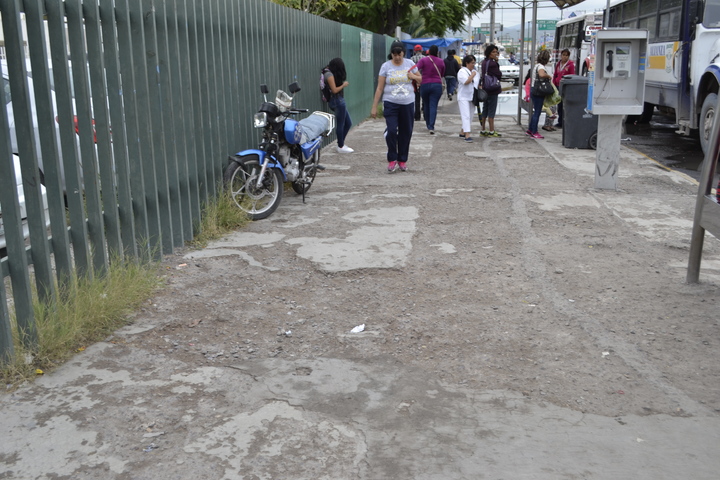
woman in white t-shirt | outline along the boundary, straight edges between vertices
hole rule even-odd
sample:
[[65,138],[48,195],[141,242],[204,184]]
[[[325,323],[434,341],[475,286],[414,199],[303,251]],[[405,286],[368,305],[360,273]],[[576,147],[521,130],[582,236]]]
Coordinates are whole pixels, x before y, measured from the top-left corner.
[[545,96],[537,96],[532,94],[532,90],[536,82],[537,78],[547,78],[552,80],[552,71],[548,72],[549,69],[546,66],[550,60],[550,56],[548,50],[542,50],[537,57],[537,61],[531,81],[531,95],[530,95],[533,108],[533,113],[526,134],[537,139],[543,139],[544,137],[538,133],[538,128],[539,118],[542,111]]
[[473,55],[466,55],[462,61],[462,66],[458,73],[458,81],[457,98],[462,124],[462,130],[460,135],[466,142],[470,143],[474,140],[470,137],[473,114],[474,104],[472,103],[474,90],[479,84],[479,75],[475,68],[476,60]]
[[405,47],[402,42],[396,41],[391,46],[391,59],[382,65],[379,72],[378,83],[370,113],[372,118],[377,118],[377,106],[382,96],[383,103],[383,115],[386,121],[386,141],[388,148],[387,156],[388,166],[388,173],[394,173],[399,166],[400,171],[407,171],[407,165],[410,141],[412,136],[414,121],[415,95],[412,81],[421,82],[423,77],[418,73],[415,63],[405,57]]

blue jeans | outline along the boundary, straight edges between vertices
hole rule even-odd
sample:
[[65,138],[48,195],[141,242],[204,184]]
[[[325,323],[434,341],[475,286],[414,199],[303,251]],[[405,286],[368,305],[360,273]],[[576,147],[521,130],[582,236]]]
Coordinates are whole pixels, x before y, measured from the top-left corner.
[[428,83],[421,85],[421,94],[423,105],[423,113],[426,123],[427,128],[430,130],[435,130],[435,122],[437,114],[437,106],[442,94],[442,83]]
[[533,113],[532,117],[530,121],[528,130],[532,133],[538,133],[538,128],[539,118],[542,112],[543,105],[545,98],[544,96],[536,96],[531,94],[531,99],[533,106]]
[[388,162],[396,161],[405,163],[408,159],[410,142],[412,135],[414,123],[414,103],[403,105],[386,101],[383,104],[383,114],[385,118],[387,128],[385,133],[386,141],[388,147],[387,158]]
[[352,125],[352,122],[347,109],[344,97],[335,94],[330,100],[327,105],[335,112],[336,122],[336,127],[337,143],[338,147],[343,147],[345,143],[345,139]]
[[446,76],[445,78],[447,89],[447,94],[450,95],[456,94],[455,93],[457,89],[458,81],[456,77],[452,76]]

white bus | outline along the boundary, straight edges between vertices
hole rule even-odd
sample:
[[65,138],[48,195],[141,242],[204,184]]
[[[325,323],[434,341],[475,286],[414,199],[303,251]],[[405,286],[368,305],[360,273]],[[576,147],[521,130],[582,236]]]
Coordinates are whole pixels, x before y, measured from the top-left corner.
[[601,29],[603,22],[603,12],[597,12],[584,14],[562,20],[556,23],[555,37],[553,55],[553,61],[557,62],[560,58],[560,52],[565,49],[570,50],[570,58],[575,64],[577,74],[586,76],[589,69],[589,64],[590,60],[588,57],[591,45],[591,35],[593,31]]
[[645,82],[645,110],[643,116],[648,121],[655,107],[674,110],[680,134],[688,135],[692,129],[698,129],[703,152],[707,150],[720,86],[720,0],[615,0],[610,6],[608,26],[647,29],[649,33]]

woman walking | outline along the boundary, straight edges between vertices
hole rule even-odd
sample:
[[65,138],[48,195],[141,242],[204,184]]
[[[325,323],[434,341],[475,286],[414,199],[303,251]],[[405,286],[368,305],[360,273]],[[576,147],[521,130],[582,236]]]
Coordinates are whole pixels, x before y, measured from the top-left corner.
[[407,171],[407,163],[414,122],[414,109],[415,95],[413,90],[412,81],[422,82],[422,76],[418,73],[415,65],[411,60],[404,58],[405,48],[403,43],[396,41],[391,46],[391,59],[381,65],[378,77],[378,84],[375,94],[370,114],[372,118],[377,118],[377,106],[382,96],[383,103],[383,115],[386,121],[386,129],[385,136],[388,149],[387,155],[388,167],[388,173],[394,173],[399,166],[400,171]]
[[479,77],[478,73],[475,69],[476,60],[473,55],[466,55],[462,61],[462,66],[458,74],[458,84],[457,99],[461,117],[462,125],[462,130],[459,136],[469,143],[474,142],[471,136],[471,129],[474,106],[472,102],[474,90],[479,84]]
[[547,64],[550,58],[549,52],[547,50],[543,50],[537,54],[537,62],[534,69],[534,73],[531,78],[531,100],[533,112],[526,134],[537,139],[542,139],[545,137],[538,133],[538,128],[539,118],[542,111],[545,96],[540,96],[534,95],[532,91],[538,78],[545,78],[552,79],[551,75],[547,73]]
[[[491,137],[500,137],[503,136],[495,131],[494,118],[497,110],[498,96],[502,91],[502,87],[500,83],[502,75],[498,63],[499,51],[496,45],[490,44],[485,50],[485,59],[482,63],[481,74],[481,80],[483,88],[488,94],[486,101],[484,102],[480,119],[481,125],[481,135]],[[488,124],[489,130],[486,130],[486,123]]]
[[423,79],[420,89],[423,105],[423,113],[429,132],[432,136],[435,132],[435,122],[437,114],[437,106],[442,94],[442,82],[444,77],[445,67],[444,61],[438,57],[438,46],[432,45],[429,50],[429,55],[423,58],[418,62],[417,67]]
[[[560,61],[556,66],[556,68],[553,74],[553,84],[559,89],[562,78],[566,75],[574,75],[576,72],[574,62],[570,60],[570,53],[569,49],[563,49],[561,52],[561,57]],[[558,121],[555,126],[558,128],[562,128],[563,124],[563,105],[562,101],[557,106]]]
[[340,153],[351,153],[355,151],[345,144],[346,137],[352,125],[352,121],[348,112],[344,97],[344,90],[349,84],[347,77],[344,63],[341,58],[334,58],[329,63],[327,67],[328,72],[325,75],[325,81],[329,86],[332,94],[328,104],[335,114],[336,119],[337,151]]

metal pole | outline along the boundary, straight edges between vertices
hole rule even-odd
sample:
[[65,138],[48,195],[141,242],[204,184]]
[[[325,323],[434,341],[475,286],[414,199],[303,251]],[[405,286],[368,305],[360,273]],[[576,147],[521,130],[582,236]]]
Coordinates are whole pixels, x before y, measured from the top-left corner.
[[518,102],[517,103],[517,121],[518,125],[522,125],[522,107],[521,103],[524,90],[524,73],[525,43],[525,18],[526,8],[524,2],[521,9],[521,26],[519,43],[520,45],[520,54],[519,77]]
[[490,12],[491,16],[490,17],[490,43],[494,44],[495,42],[495,1],[493,0],[490,6]]
[[608,28],[609,20],[609,15],[611,0],[607,0],[606,4],[606,8],[603,17],[603,28]]
[[[715,163],[720,153],[720,123],[716,115],[713,120],[713,126],[709,146],[704,159],[703,167],[697,195],[694,219],[691,240],[687,275],[686,280],[687,283],[698,283],[701,263],[705,232],[705,228],[702,226],[703,208],[705,201],[705,196],[710,193],[712,187],[711,183],[714,178]],[[715,106],[715,113],[720,106],[720,100]]]

